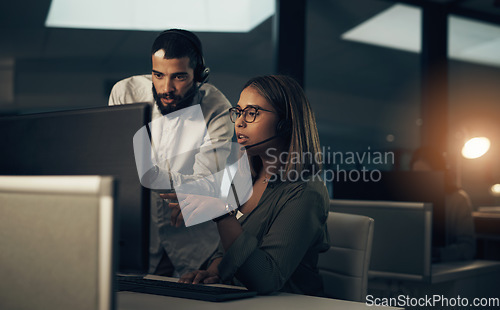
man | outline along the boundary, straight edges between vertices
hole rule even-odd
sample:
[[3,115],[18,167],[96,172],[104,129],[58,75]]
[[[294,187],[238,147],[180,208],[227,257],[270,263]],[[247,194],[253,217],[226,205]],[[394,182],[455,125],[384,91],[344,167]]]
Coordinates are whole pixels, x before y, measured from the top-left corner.
[[[120,81],[113,87],[109,100],[109,105],[113,105],[148,102],[153,105],[151,129],[151,138],[157,162],[164,164],[161,168],[168,170],[168,177],[174,188],[193,180],[216,173],[217,168],[214,159],[214,151],[210,146],[230,142],[234,131],[227,110],[232,106],[223,94],[212,85],[206,83],[209,72],[204,63],[201,43],[197,36],[186,30],[172,29],[162,32],[154,41],[151,52],[152,62],[152,75],[134,76]],[[152,190],[150,249],[150,264],[149,273],[167,276],[180,276],[185,273],[199,268],[216,248],[219,240],[215,224],[211,221],[189,227],[175,227],[171,225],[171,211],[166,200],[161,199],[158,192]],[[224,160],[227,153],[218,149],[219,160]]]

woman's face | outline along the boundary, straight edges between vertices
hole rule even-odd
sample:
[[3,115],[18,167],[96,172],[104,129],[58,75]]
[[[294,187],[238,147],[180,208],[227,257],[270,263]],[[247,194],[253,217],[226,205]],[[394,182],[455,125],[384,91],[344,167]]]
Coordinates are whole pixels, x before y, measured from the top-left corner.
[[[248,123],[244,121],[244,113],[237,118],[235,124],[235,131],[238,142],[240,144],[247,147],[260,142],[277,135],[276,128],[279,118],[277,113],[270,103],[256,91],[253,87],[249,86],[242,91],[237,106],[242,111],[248,107],[263,108],[256,111],[255,121]],[[268,148],[278,148],[280,137],[248,149],[248,153],[251,155],[263,155]]]

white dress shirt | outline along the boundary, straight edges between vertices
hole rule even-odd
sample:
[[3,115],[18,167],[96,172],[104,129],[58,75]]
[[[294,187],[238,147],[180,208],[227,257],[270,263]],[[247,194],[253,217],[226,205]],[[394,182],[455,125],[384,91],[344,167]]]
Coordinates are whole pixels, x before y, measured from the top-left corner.
[[[202,85],[194,96],[192,105],[188,107],[163,116],[155,104],[152,89],[153,85],[151,75],[140,75],[131,77],[120,81],[113,87],[109,100],[109,105],[115,105],[145,102],[152,104],[151,138],[158,162],[162,165],[168,162],[171,180],[174,186],[214,174],[217,168],[212,145],[219,145],[231,142],[234,130],[234,126],[230,120],[228,110],[232,106],[224,95],[212,85],[208,84]],[[165,200],[161,199],[156,191],[152,191],[150,249],[150,273],[154,272],[160,260],[164,248],[175,268],[175,276],[180,276],[187,272],[198,269],[201,265],[215,250],[219,241],[219,236],[214,222],[208,221],[198,225],[188,227],[184,226],[177,228],[170,225],[170,211]],[[217,147],[218,161],[225,160],[230,151],[223,148]]]

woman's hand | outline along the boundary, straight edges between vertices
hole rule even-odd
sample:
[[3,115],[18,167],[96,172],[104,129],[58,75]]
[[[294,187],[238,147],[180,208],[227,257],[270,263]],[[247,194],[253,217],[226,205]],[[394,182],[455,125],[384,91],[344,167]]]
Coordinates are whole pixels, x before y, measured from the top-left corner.
[[178,282],[182,283],[186,283],[199,284],[199,283],[208,284],[220,283],[220,279],[217,273],[211,272],[207,270],[197,270],[192,272],[191,272],[184,275],[180,278]]

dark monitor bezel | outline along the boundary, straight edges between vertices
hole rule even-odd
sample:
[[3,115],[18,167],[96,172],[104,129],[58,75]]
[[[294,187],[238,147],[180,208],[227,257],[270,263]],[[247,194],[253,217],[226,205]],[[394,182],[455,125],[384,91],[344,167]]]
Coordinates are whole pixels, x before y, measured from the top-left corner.
[[101,175],[114,177],[117,182],[117,209],[119,238],[118,243],[118,272],[127,273],[146,273],[149,267],[150,190],[141,186],[136,167],[133,148],[133,136],[141,127],[151,122],[151,107],[147,102],[117,106],[92,108],[12,116],[0,117],[0,143],[3,147],[0,157],[0,174],[5,175]]

